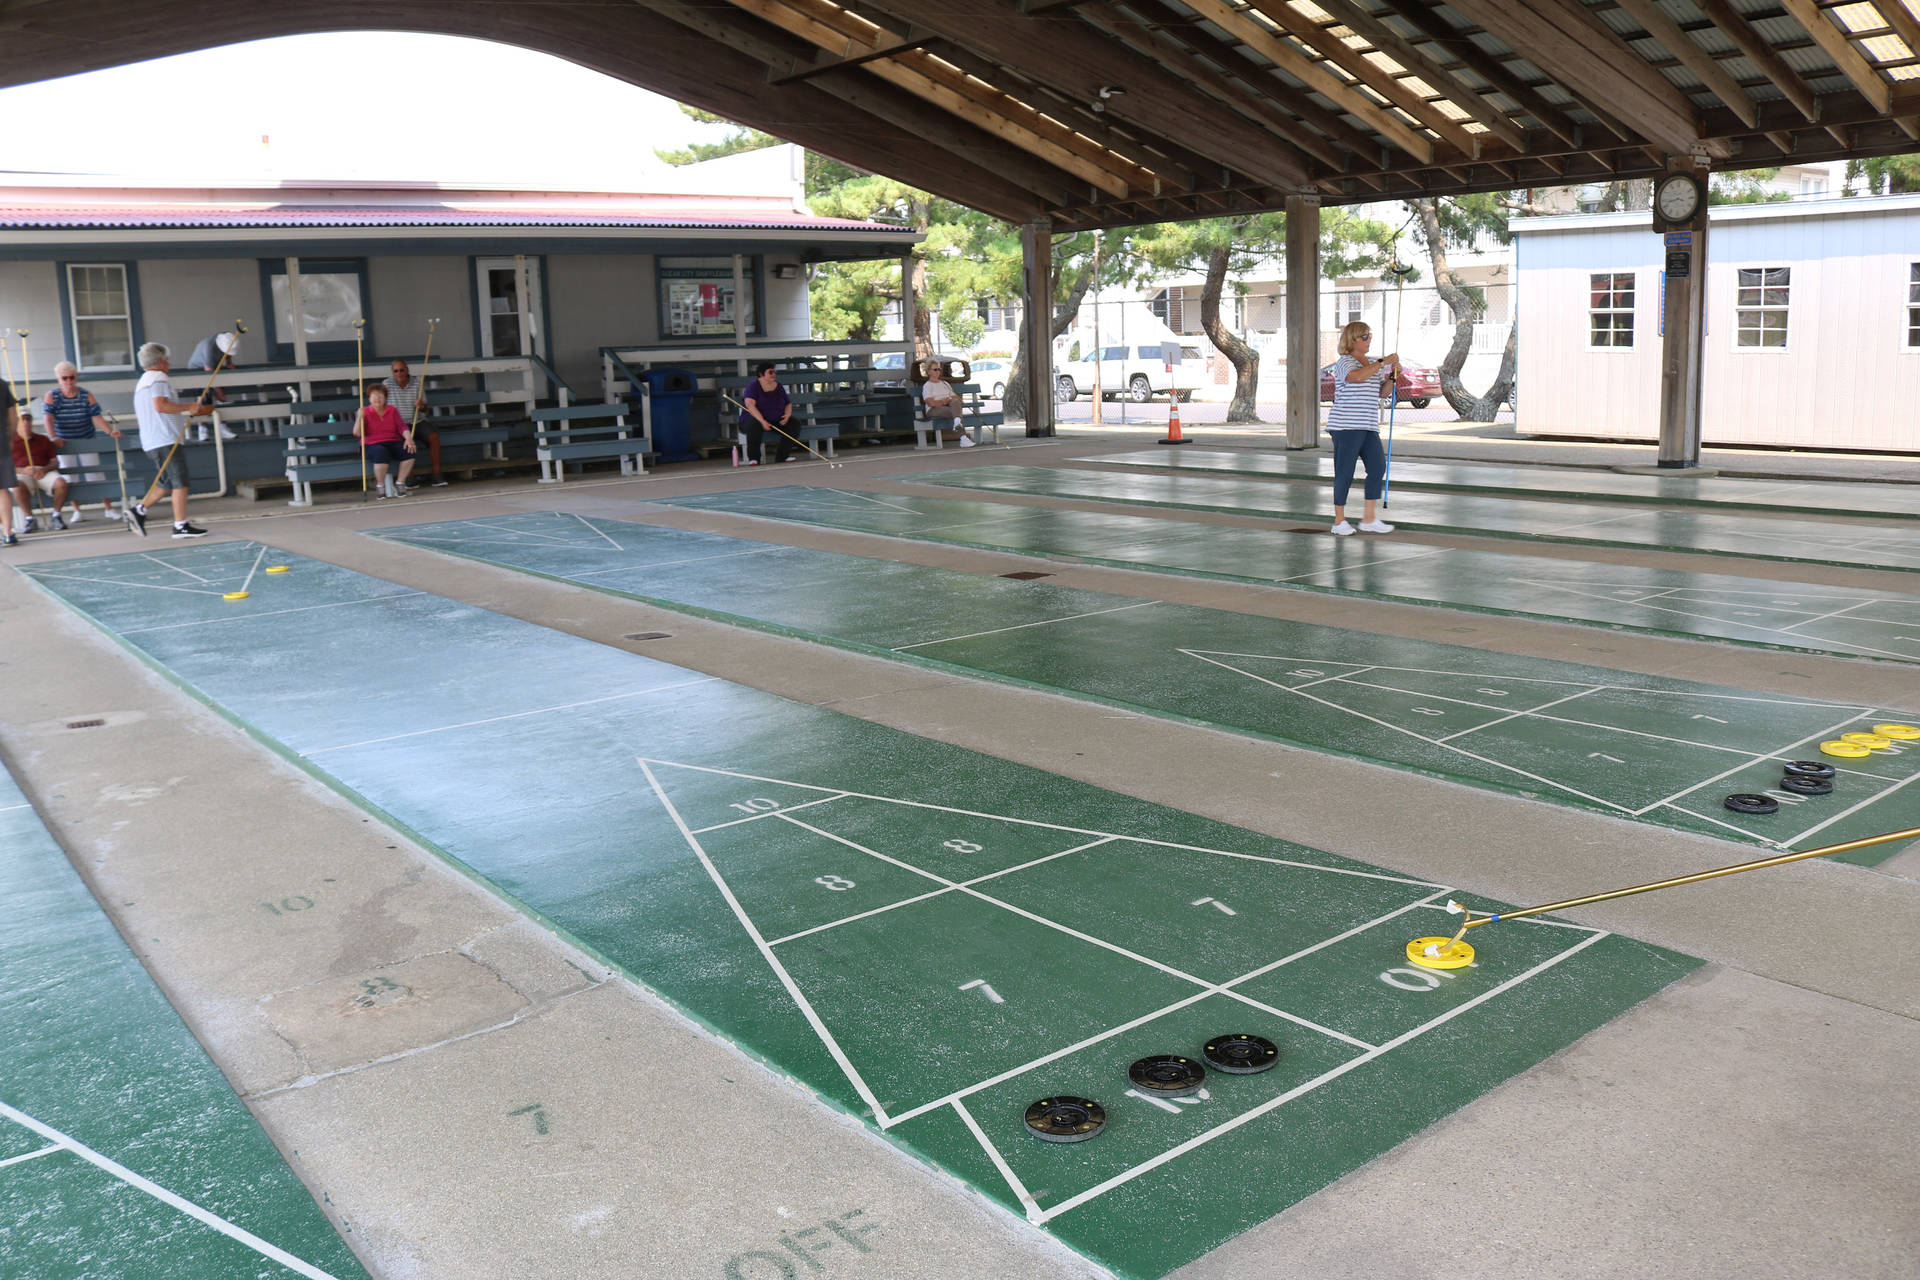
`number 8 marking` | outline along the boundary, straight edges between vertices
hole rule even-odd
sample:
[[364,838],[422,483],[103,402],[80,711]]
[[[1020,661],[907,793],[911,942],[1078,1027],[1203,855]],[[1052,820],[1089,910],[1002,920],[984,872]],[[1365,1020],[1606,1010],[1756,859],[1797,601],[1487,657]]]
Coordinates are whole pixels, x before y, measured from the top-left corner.
[[837,875],[824,875],[815,878],[815,883],[835,892],[850,890],[856,886],[856,882]]
[[962,853],[974,853],[979,852],[983,849],[982,845],[962,839],[955,839],[943,841],[943,847]]

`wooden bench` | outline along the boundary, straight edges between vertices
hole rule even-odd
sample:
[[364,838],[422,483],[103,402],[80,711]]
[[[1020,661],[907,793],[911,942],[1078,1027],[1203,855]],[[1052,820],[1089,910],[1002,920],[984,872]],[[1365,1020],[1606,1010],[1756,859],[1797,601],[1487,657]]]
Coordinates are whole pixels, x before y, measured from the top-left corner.
[[[888,434],[885,428],[886,404],[869,396],[873,370],[862,368],[837,370],[789,370],[778,373],[793,405],[793,414],[783,431],[804,443],[825,442],[824,456],[835,457],[837,442],[843,438],[870,438]],[[737,426],[746,391],[758,378],[734,376],[715,379],[715,388],[721,395],[723,408],[736,424],[732,438],[744,454],[746,447],[745,431]],[[763,452],[768,445],[778,446],[780,432],[768,431],[763,440]]]
[[503,420],[500,404],[492,401],[486,392],[442,389],[423,392],[416,433],[430,431],[438,435],[443,449],[471,445],[481,446],[481,462],[467,466],[467,470],[483,468],[506,459],[506,443],[510,435],[510,421],[517,420],[517,407],[523,402],[513,401],[516,412]]
[[962,401],[961,417],[955,419],[929,418],[919,388],[914,388],[913,396],[916,449],[940,449],[944,447],[943,437],[946,430],[964,431],[967,423],[973,427],[972,437],[977,445],[989,434],[993,444],[1000,444],[999,427],[1004,425],[1004,411],[985,411],[981,410],[981,388],[975,383],[949,383]]
[[645,474],[645,460],[654,450],[636,411],[624,403],[593,403],[534,410],[530,415],[535,425],[536,456],[542,467],[541,483],[563,483],[567,462],[618,460],[621,475]]
[[364,473],[359,439],[352,432],[360,402],[351,396],[333,399],[291,402],[288,419],[280,425],[280,433],[285,442],[286,476],[292,487],[291,506],[311,506],[314,483],[360,478]]

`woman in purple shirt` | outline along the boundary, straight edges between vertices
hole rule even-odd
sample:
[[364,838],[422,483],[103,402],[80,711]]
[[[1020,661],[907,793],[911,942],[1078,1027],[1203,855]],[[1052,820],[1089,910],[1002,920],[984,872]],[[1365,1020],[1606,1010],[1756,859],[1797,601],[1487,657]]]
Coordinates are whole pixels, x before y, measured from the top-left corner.
[[746,388],[743,396],[744,408],[738,423],[746,438],[746,458],[743,465],[758,465],[765,431],[778,428],[779,440],[775,459],[782,463],[792,460],[794,441],[785,429],[791,417],[792,405],[788,392],[779,384],[773,363],[764,363],[756,368],[757,379]]

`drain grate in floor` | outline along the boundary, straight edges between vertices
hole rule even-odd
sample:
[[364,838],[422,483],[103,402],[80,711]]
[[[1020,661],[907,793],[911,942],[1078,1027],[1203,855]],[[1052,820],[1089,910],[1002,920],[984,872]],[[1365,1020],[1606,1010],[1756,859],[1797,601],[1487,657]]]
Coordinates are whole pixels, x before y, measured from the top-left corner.
[[66,729],[82,729],[105,726],[106,720],[102,718],[91,718],[66,722]]
[[1018,571],[998,575],[1004,578],[1017,580],[1028,581],[1053,576],[1051,573],[1038,571]]
[[657,631],[626,633],[623,638],[633,641],[646,641],[671,638],[671,633]]

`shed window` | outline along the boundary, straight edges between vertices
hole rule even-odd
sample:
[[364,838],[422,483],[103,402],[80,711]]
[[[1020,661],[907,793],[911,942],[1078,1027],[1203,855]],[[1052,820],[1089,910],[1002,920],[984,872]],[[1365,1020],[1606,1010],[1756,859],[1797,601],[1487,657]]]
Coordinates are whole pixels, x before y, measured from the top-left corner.
[[1351,323],[1361,322],[1364,318],[1364,308],[1365,296],[1364,291],[1340,291],[1335,294],[1335,312],[1337,323],[1342,326]]
[[1910,349],[1920,349],[1920,261],[1910,264],[1906,346]]
[[67,277],[71,307],[75,363],[84,371],[133,369],[133,335],[125,266],[120,264],[68,264]]
[[1589,347],[1596,348],[1633,347],[1634,341],[1635,274],[1631,272],[1590,274]]
[[1736,348],[1787,348],[1788,310],[1791,269],[1786,267],[1740,268],[1737,273]]

